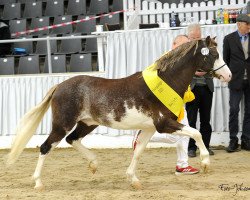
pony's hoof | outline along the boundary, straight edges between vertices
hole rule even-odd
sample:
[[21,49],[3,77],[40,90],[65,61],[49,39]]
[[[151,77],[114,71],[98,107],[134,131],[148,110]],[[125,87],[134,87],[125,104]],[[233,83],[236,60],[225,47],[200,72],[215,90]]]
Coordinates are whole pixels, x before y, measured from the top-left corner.
[[42,185],[36,185],[34,188],[35,190],[40,192],[41,191],[45,190],[45,187]]
[[201,163],[201,166],[203,173],[207,173],[209,169],[209,164],[205,163],[207,164]]
[[92,160],[89,164],[89,168],[92,173],[92,174],[96,174],[95,173],[97,170],[97,162],[95,159],[93,162]]
[[206,153],[208,154],[200,158],[204,158],[202,159],[201,160],[201,168],[203,172],[203,173],[207,173],[210,165],[210,161],[208,152]]
[[142,188],[142,186],[140,182],[139,181],[136,181],[132,182],[131,186],[135,189],[137,190],[141,190]]
[[203,168],[203,172],[206,173],[209,171],[209,166],[207,165],[206,164]]

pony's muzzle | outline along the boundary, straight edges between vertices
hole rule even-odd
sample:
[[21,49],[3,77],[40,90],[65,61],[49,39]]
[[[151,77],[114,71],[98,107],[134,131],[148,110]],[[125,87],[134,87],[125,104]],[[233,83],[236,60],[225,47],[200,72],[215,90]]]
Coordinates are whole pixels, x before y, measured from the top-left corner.
[[229,82],[231,80],[232,76],[232,74],[230,70],[226,64],[223,65],[215,70],[212,71],[212,75],[220,80],[220,81],[225,82]]
[[229,73],[225,75],[221,75],[219,76],[219,80],[223,81],[224,82],[229,82],[231,80],[232,76],[231,70]]

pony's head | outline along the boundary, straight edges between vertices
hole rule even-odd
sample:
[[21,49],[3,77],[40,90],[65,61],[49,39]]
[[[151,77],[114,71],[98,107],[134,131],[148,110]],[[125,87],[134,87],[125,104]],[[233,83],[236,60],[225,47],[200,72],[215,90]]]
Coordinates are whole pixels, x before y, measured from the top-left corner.
[[230,70],[226,64],[225,63],[222,57],[217,48],[217,44],[214,39],[215,38],[210,38],[210,36],[209,36],[205,39],[199,40],[196,47],[194,54],[195,54],[201,55],[197,57],[197,61],[196,63],[199,71],[203,71],[206,72],[224,82],[229,82],[231,79],[232,75]]
[[179,63],[185,61],[181,59],[185,56],[189,56],[193,65],[200,71],[206,72],[213,76],[217,78],[221,81],[228,82],[231,80],[232,75],[228,67],[225,63],[222,57],[217,49],[217,44],[214,39],[209,36],[206,39],[196,40],[180,45],[180,46],[164,55],[157,61],[157,65],[155,65],[155,69],[159,69],[160,71],[164,71],[168,68],[172,68],[177,62],[182,65],[187,63]]

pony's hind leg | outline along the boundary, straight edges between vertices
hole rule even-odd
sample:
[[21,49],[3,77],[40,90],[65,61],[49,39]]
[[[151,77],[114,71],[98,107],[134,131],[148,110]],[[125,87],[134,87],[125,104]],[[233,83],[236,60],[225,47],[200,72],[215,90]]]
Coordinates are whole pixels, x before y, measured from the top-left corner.
[[133,145],[134,149],[134,153],[132,159],[132,160],[126,172],[128,178],[131,182],[132,187],[133,187],[136,189],[141,189],[141,184],[139,180],[136,176],[135,172],[137,167],[138,161],[139,159],[150,139],[153,135],[155,131],[156,130],[144,130],[140,131],[139,135],[137,135],[136,140]]
[[89,163],[89,167],[92,173],[95,173],[97,168],[98,163],[96,157],[96,155],[85,147],[81,142],[82,138],[84,137],[92,131],[97,127],[96,125],[88,126],[84,123],[80,121],[80,122],[77,123],[77,126],[75,130],[70,134],[66,137],[66,141],[73,146],[73,148],[79,151],[87,159]]
[[41,180],[41,176],[42,170],[44,163],[45,159],[51,150],[53,150],[65,136],[66,135],[66,131],[61,127],[54,124],[53,125],[52,130],[49,136],[45,142],[41,145],[40,149],[40,153],[35,171],[32,178],[35,180],[35,186],[34,188],[39,190],[43,189],[43,185]]

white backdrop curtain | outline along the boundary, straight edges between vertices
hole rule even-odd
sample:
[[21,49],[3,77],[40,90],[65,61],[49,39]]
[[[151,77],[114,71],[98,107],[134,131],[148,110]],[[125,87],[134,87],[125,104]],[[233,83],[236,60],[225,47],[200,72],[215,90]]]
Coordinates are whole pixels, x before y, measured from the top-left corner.
[[[62,82],[67,79],[77,75],[83,75],[84,73],[78,74],[74,74],[43,75],[19,76],[6,76],[0,77],[0,106],[1,110],[0,121],[0,136],[7,136],[14,135],[16,127],[21,117],[30,109],[39,103],[43,98],[51,87],[57,84]],[[45,115],[35,134],[38,135],[46,135],[50,133],[51,129],[51,112],[50,108]],[[102,126],[100,126],[93,131],[94,134],[100,134],[104,135],[113,136],[126,135],[131,134],[131,131],[123,130],[117,130],[109,128]],[[105,73],[100,73],[86,73],[88,75],[100,77],[105,77]]]
[[[44,75],[22,76],[8,76],[0,78],[0,105],[1,109],[0,122],[0,136],[6,136],[13,135],[17,124],[22,116],[31,108],[40,102],[46,94],[51,87],[77,74],[61,74],[57,75]],[[37,135],[42,135],[49,134],[51,129],[51,110],[49,110],[44,117],[36,132]],[[109,133],[111,135],[117,133],[113,133],[112,130],[109,130],[105,127],[100,126],[93,132],[96,133],[105,134]],[[106,76],[102,73],[90,73],[89,75],[101,77]]]
[[[105,67],[107,78],[121,78],[142,70],[151,64],[165,52],[169,50],[171,47],[172,42],[175,37],[180,34],[186,34],[186,28],[181,28],[177,29],[153,29],[122,32],[111,32],[107,33],[107,51]],[[229,98],[229,94],[227,84],[219,82],[220,81],[214,79],[215,89],[211,114],[211,123],[214,132],[228,132]],[[223,40],[224,36],[236,30],[236,24],[232,24],[230,25],[214,25],[202,27],[202,36],[204,37],[208,36],[215,37],[220,51],[222,53]],[[200,127],[198,123],[196,127]]]

